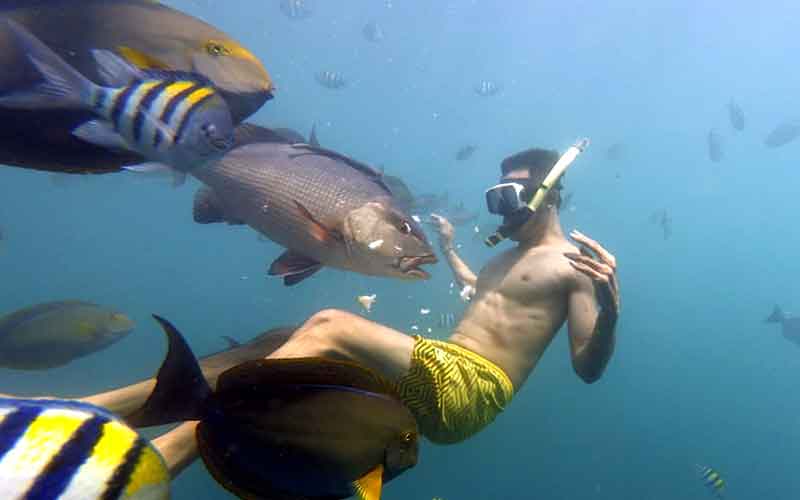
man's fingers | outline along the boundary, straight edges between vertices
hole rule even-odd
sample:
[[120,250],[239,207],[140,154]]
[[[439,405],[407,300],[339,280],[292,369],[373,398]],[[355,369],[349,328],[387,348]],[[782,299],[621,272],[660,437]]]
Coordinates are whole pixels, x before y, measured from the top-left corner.
[[600,260],[601,260],[616,270],[616,258],[601,245],[596,241],[576,230],[572,230],[570,235],[574,240],[584,245],[596,253]]
[[565,253],[564,255],[569,259],[571,263],[577,264],[581,264],[590,268],[594,271],[604,276],[606,280],[613,275],[614,271],[610,266],[587,256],[575,253]]
[[583,263],[572,260],[569,261],[573,268],[583,273],[588,276],[594,280],[598,281],[607,282],[608,280],[608,276],[597,271],[593,268]]

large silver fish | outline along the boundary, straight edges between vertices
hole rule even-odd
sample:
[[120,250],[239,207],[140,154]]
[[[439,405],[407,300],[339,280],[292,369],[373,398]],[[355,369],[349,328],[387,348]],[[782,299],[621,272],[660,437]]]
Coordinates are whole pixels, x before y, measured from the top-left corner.
[[391,192],[381,180],[381,174],[369,167],[332,151],[306,145],[269,142],[255,142],[235,148],[214,165],[194,170],[191,174],[207,185],[196,194],[193,219],[199,223],[225,222],[250,226],[288,250],[272,263],[269,274],[284,277],[285,285],[293,285],[325,266],[371,275],[410,279],[426,279],[430,276],[418,266],[437,261],[422,229],[412,218],[397,207]]

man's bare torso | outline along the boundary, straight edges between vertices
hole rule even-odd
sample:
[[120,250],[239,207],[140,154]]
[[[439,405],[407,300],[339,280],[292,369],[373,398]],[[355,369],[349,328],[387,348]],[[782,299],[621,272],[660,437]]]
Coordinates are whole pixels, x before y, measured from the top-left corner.
[[449,341],[483,355],[504,370],[511,380],[516,390],[520,388],[567,317],[569,291],[577,279],[576,274],[563,254],[578,250],[565,239],[523,250],[518,248],[510,249],[491,260],[479,273],[474,299]]

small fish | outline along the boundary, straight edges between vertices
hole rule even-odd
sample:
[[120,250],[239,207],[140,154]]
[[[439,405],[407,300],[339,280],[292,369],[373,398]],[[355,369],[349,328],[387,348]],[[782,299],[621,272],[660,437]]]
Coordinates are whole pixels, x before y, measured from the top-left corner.
[[726,486],[725,482],[717,471],[710,467],[697,464],[696,467],[704,483],[716,498],[720,499],[724,498],[723,496]]
[[721,134],[716,129],[712,129],[708,132],[707,139],[707,144],[709,159],[713,162],[718,163],[724,158],[722,138]]
[[110,149],[133,151],[154,162],[168,165],[182,171],[188,171],[218,159],[233,146],[233,126],[230,112],[224,100],[209,81],[198,75],[178,72],[143,72],[109,51],[93,49],[92,54],[98,64],[101,77],[106,86],[97,85],[86,78],[19,24],[6,19],[6,28],[42,76],[43,81],[33,88],[0,95],[0,107],[20,109],[42,109],[69,108],[90,111],[98,118],[84,123],[72,131],[75,136],[90,143]]
[[664,240],[668,240],[671,236],[672,232],[672,220],[667,210],[663,209],[652,213],[649,218],[651,223],[657,224],[661,227],[663,235]]
[[785,145],[795,140],[800,134],[800,120],[796,121],[788,121],[780,124],[775,128],[765,137],[764,142],[765,146],[772,148],[777,148]]
[[479,218],[479,211],[471,211],[465,208],[463,202],[459,201],[457,204],[445,210],[445,216],[454,226],[462,226],[473,222]]
[[150,443],[118,417],[103,408],[86,403],[54,399],[1,398],[0,405],[0,499],[82,499],[91,500],[112,499],[167,500],[170,496],[170,474],[162,457]]
[[455,156],[456,160],[460,161],[464,161],[470,158],[477,149],[477,146],[473,145],[465,145],[457,151]]
[[158,373],[155,389],[144,405],[126,419],[138,427],[160,425],[182,420],[200,420],[196,434],[200,454],[209,471],[221,485],[241,498],[300,499],[311,497],[338,500],[355,496],[360,500],[379,500],[383,485],[417,464],[419,433],[413,416],[398,398],[392,384],[376,373],[355,363],[318,358],[264,359],[242,363],[221,373],[213,391],[205,379],[197,360],[180,332],[165,319],[156,316],[168,339],[168,353]]
[[443,329],[447,329],[451,328],[455,325],[456,321],[455,314],[451,312],[446,313],[441,313],[438,320],[437,324],[438,328]]
[[735,130],[740,131],[744,130],[745,124],[745,119],[743,111],[739,105],[732,99],[728,102],[728,110],[729,118],[731,125]]
[[24,308],[0,317],[0,366],[8,368],[30,370],[48,369],[64,365],[77,358],[85,356],[106,348],[120,340],[131,332],[136,324],[124,314],[92,303],[79,301],[60,301],[44,303]]
[[606,159],[613,161],[617,161],[623,159],[626,155],[626,147],[621,143],[617,142],[609,146],[606,151],[605,155]]
[[362,28],[362,33],[365,39],[369,41],[374,43],[378,43],[384,40],[385,36],[383,29],[374,21],[370,21]]
[[449,194],[445,192],[438,195],[436,194],[425,193],[415,197],[413,201],[413,209],[424,212],[431,212],[439,210],[446,207],[449,201]]
[[800,345],[800,316],[797,316],[786,313],[776,304],[772,312],[765,320],[766,323],[780,323],[782,327],[782,333],[785,338]]
[[311,17],[313,13],[313,11],[306,0],[281,0],[280,7],[281,12],[288,18],[294,21],[299,20],[307,19]]
[[316,81],[322,86],[328,89],[337,90],[346,86],[347,82],[341,73],[334,71],[321,71],[315,75]]
[[367,313],[371,312],[371,308],[376,301],[376,294],[370,295],[361,295],[356,298],[356,300],[363,308]]
[[502,86],[498,83],[493,81],[487,80],[482,80],[475,85],[473,89],[478,96],[485,97],[494,96],[502,90]]

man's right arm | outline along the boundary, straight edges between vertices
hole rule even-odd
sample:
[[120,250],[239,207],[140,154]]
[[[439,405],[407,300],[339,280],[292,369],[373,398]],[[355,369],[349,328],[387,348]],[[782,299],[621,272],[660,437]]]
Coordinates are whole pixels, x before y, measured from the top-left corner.
[[454,229],[451,223],[445,217],[435,214],[430,214],[439,235],[439,241],[440,249],[446,258],[449,265],[454,275],[455,279],[462,288],[469,286],[474,289],[477,282],[477,277],[473,271],[469,268],[457,254],[453,245]]

